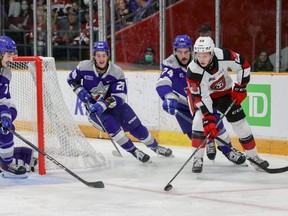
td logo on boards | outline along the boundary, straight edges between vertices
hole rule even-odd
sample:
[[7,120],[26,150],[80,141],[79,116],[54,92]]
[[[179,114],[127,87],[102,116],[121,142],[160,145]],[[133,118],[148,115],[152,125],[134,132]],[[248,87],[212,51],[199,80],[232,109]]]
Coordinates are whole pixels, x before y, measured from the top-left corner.
[[248,123],[252,126],[264,126],[269,127],[271,124],[271,85],[263,84],[249,84],[247,88],[248,95],[246,99],[243,101],[242,106],[245,112]]

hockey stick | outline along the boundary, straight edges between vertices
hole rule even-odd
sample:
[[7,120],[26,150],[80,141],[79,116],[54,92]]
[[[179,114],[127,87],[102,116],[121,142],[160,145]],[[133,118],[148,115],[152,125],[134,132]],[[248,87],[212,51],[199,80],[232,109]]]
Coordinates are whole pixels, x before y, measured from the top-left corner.
[[113,150],[112,153],[113,155],[119,157],[123,157],[121,153],[116,144],[109,133],[107,131],[102,122],[96,113],[95,116],[99,122],[101,126],[105,133],[107,133],[108,136],[110,140],[114,146],[117,151]]
[[193,120],[188,117],[178,110],[175,110],[175,115],[177,115],[181,117],[183,119],[190,123],[192,123]]
[[97,188],[104,188],[105,186],[103,182],[102,181],[92,182],[88,182],[83,179],[70,170],[62,164],[52,157],[43,151],[27,140],[15,131],[14,131],[9,128],[7,128],[8,131],[17,137],[35,150],[51,161],[59,167],[64,170],[77,179],[86,185],[90,187]]
[[[107,133],[108,136],[110,140],[114,146],[116,150],[114,150],[112,151],[112,155],[119,157],[123,157],[121,153],[116,144],[109,133],[107,131],[99,117],[95,112],[94,114],[96,118],[100,124],[100,125],[104,131],[106,133]],[[87,108],[87,110],[91,115],[91,111],[90,113],[89,109],[92,105],[91,104],[91,103],[88,102],[85,104]]]
[[[266,172],[270,174],[275,174],[282,173],[288,171],[288,166],[284,167],[276,168],[269,168],[261,167],[261,166],[258,162],[254,160],[250,157],[246,155],[245,154],[246,159],[250,161],[251,163],[255,164],[261,169]],[[222,139],[218,137],[215,138],[224,145],[230,148],[231,150],[231,146],[226,142]]]
[[[174,187],[171,184],[172,182],[179,174],[187,164],[199,150],[205,143],[208,138],[209,138],[210,134],[208,134],[202,142],[191,155],[182,166],[169,182],[167,184],[164,188],[164,191],[169,191]],[[229,106],[225,112],[225,113],[222,114],[219,120],[216,125],[216,128],[220,123],[221,121],[226,115],[230,110],[234,104],[235,104],[236,100],[233,100],[233,101]]]

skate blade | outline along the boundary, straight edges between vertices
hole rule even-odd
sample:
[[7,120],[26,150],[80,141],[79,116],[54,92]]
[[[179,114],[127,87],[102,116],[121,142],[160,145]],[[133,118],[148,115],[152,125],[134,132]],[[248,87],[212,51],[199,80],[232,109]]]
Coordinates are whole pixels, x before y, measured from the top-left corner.
[[[145,164],[149,164],[153,163],[151,159],[147,160],[149,161],[143,162],[141,163]],[[140,160],[140,162],[141,162],[141,161]]]
[[235,164],[237,166],[244,167],[248,167],[249,165],[245,162],[242,164],[238,164],[232,163]]
[[24,179],[28,178],[27,174],[17,175],[6,172],[2,170],[1,176],[4,178],[17,179]]
[[[168,158],[172,158],[176,157],[172,154],[169,156],[164,156],[164,157]],[[161,156],[163,155],[159,155],[157,156]]]

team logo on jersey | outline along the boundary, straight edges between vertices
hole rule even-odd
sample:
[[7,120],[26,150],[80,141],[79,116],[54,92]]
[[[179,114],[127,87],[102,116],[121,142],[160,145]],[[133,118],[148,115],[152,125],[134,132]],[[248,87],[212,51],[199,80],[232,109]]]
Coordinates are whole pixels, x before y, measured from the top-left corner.
[[180,78],[184,78],[186,76],[182,73],[180,73],[179,76]]
[[76,69],[74,69],[71,74],[71,75],[74,80],[77,76],[77,74]]
[[87,75],[85,75],[84,78],[86,80],[93,80],[93,76]]
[[240,55],[239,54],[234,52],[235,51],[231,51],[231,58],[235,60],[235,62],[241,63],[240,62]]
[[196,83],[189,83],[189,89],[192,94],[200,94],[198,86]]
[[100,81],[97,87],[92,88],[90,91],[93,98],[97,100],[99,97],[103,97],[105,96],[107,92],[108,86],[105,87],[101,81]]
[[222,90],[224,89],[226,85],[226,81],[225,80],[224,75],[222,76],[210,85],[210,88],[213,90],[218,90],[216,91]]

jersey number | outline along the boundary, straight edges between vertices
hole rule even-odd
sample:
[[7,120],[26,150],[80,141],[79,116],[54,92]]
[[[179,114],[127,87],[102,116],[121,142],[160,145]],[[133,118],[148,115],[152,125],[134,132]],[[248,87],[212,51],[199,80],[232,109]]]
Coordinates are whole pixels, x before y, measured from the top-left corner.
[[163,74],[167,72],[167,73],[169,77],[173,77],[173,70],[169,70],[168,68],[164,68],[163,70]]
[[126,82],[118,82],[117,85],[116,90],[120,91],[124,91],[125,83]]
[[4,86],[1,84],[2,86],[0,88],[1,88],[1,92],[2,90],[4,95],[8,94],[9,90],[9,86],[8,83],[5,83]]

